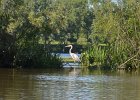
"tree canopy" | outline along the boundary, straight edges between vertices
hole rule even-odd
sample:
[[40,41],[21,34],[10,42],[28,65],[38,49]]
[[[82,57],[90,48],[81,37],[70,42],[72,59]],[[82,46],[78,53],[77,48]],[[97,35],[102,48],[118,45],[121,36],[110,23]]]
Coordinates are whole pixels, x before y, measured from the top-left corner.
[[[87,45],[89,49],[85,51],[87,54],[84,61],[91,64],[90,61],[94,64],[100,63],[100,65],[111,66],[118,66],[122,64],[132,66],[139,66],[140,29],[140,17],[139,19],[140,11],[140,2],[137,0],[117,0],[114,2],[111,0],[50,0],[0,0],[0,53],[1,57],[0,62],[1,66],[9,66],[22,65],[26,66],[44,64],[41,66],[45,66],[46,61],[42,60],[49,56],[51,61],[52,60],[49,49],[49,44],[66,44],[66,43]],[[29,60],[30,64],[24,64]],[[41,58],[36,60],[39,56]],[[134,57],[134,59],[130,59]],[[42,55],[45,54],[46,56]]]

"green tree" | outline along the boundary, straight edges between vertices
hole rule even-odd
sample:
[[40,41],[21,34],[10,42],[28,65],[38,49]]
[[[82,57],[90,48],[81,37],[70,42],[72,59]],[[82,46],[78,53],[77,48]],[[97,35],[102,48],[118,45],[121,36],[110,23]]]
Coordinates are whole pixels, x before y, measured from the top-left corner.
[[[139,12],[139,6],[140,2],[136,1],[129,0],[125,1],[125,0],[122,2],[118,2],[118,4],[112,3],[111,1],[95,2],[94,5],[94,11],[95,19],[93,19],[92,30],[93,28],[91,36],[93,38],[94,42],[94,43],[89,52],[94,52],[94,54],[93,55],[89,55],[88,60],[92,57],[96,61],[94,64],[97,62],[100,63],[101,66],[109,66],[109,68],[128,68],[126,67],[133,68],[137,68],[139,65],[138,58],[139,60],[139,46],[140,46],[139,42],[140,38],[139,29],[139,16],[138,18]],[[101,59],[97,59],[99,55]]]

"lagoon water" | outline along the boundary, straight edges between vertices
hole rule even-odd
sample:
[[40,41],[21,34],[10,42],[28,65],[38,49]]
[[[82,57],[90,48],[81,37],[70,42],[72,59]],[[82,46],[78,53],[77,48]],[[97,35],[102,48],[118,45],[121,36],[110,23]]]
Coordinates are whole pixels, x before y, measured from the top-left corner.
[[65,68],[65,69],[56,70],[54,69],[0,69],[0,100],[140,100],[140,74],[138,70],[136,71],[129,71],[127,72],[123,70],[119,71],[112,72],[108,71],[91,70],[83,69],[76,68],[76,69]]
[[[71,58],[70,54],[66,53],[58,53],[58,55],[62,58]],[[77,54],[79,58],[80,56],[82,55],[77,53],[76,56]]]

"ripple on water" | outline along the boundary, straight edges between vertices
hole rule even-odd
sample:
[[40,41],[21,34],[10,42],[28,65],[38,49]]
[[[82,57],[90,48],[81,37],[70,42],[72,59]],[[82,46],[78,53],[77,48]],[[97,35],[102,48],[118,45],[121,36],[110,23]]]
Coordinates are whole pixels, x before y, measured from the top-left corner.
[[117,81],[121,82],[120,81],[122,80],[118,77],[115,77],[115,78],[111,76],[107,76],[103,75],[105,76],[100,75],[94,76],[95,75],[91,75],[85,76],[87,75],[83,76],[63,76],[59,75],[55,76],[54,74],[54,76],[50,75],[52,76],[48,75],[38,75],[34,77],[36,81],[37,80],[38,80],[42,81],[40,80],[45,81],[64,81],[62,82],[66,81],[70,81],[68,82],[72,81],[83,82],[89,83],[102,82]]

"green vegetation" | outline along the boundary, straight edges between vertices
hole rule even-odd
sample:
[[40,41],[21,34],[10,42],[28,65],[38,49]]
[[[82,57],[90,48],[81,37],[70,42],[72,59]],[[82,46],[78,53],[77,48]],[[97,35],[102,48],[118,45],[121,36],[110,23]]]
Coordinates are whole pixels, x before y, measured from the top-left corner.
[[63,46],[66,44],[73,44],[84,45],[86,48],[82,54],[83,64],[87,66],[97,66],[100,68],[107,68],[111,69],[132,67],[130,68],[138,68],[140,65],[140,28],[140,2],[137,0],[119,0],[115,3],[110,0],[0,0],[0,67],[16,67],[14,66],[31,67],[45,66],[52,67],[62,67],[62,60],[57,56],[52,54],[50,49],[52,44],[62,44]]
[[[84,33],[88,28],[86,24],[84,20],[88,20],[87,18],[88,16],[92,16],[92,14],[89,14],[87,7],[87,1],[85,0],[71,0],[67,1],[63,0],[0,0],[0,67],[20,67],[18,66],[27,67],[39,67],[43,66],[52,67],[60,67],[62,66],[62,62],[61,58],[58,57],[60,56],[53,55],[49,48],[51,48],[50,44],[54,44],[54,43],[66,45],[64,44],[68,43],[77,43],[77,40],[82,41],[78,38],[81,36],[80,33]],[[83,28],[87,27],[87,29]]]
[[113,69],[120,68],[138,68],[140,65],[140,21],[139,17],[140,13],[140,2],[136,0],[122,0],[122,1],[115,4],[111,2],[94,2],[94,7],[95,7],[94,11],[95,19],[93,19],[92,29],[92,33],[91,36],[94,41],[94,42],[90,48],[83,54],[83,58],[85,62],[84,64],[94,67],[105,68]]

